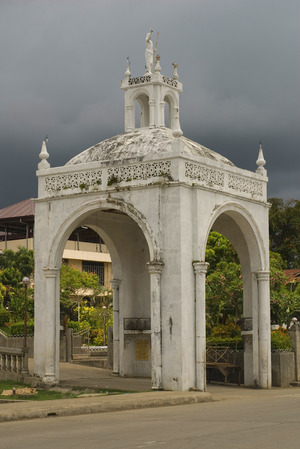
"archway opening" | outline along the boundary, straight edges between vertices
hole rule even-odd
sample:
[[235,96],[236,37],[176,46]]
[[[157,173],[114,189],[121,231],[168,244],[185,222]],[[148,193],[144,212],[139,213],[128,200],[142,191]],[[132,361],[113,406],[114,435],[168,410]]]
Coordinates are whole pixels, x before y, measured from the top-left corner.
[[171,98],[167,95],[164,99],[165,104],[164,111],[164,122],[166,127],[171,129],[172,127],[172,119],[171,115],[172,107],[172,102]]
[[136,98],[135,105],[135,128],[138,128],[149,127],[150,121],[149,101],[149,97],[145,94],[141,94]]
[[[112,295],[110,281],[112,277],[111,259],[106,245],[102,237],[91,228],[86,225],[80,225],[73,230],[67,240],[63,253],[63,259],[60,274],[60,324],[64,329],[66,337],[68,334],[68,330],[72,329],[71,339],[72,356],[80,360],[80,356],[85,357],[91,354],[90,350],[91,346],[95,354],[102,355],[108,340],[107,336],[109,327],[112,326]],[[61,353],[61,360],[66,360],[68,356]],[[66,345],[62,345],[62,352]]]
[[[104,283],[111,289],[110,281],[113,280],[112,285],[118,284],[118,303],[113,306],[111,292],[106,289],[107,294],[96,292],[97,288],[92,288],[90,293],[84,288],[75,308],[76,312],[73,318],[77,319],[79,329],[87,323],[90,327],[90,335],[93,339],[94,346],[106,346],[108,339],[108,327],[113,327],[114,359],[111,364],[120,376],[135,377],[151,377],[151,347],[150,343],[151,333],[150,280],[147,265],[150,259],[150,253],[147,241],[143,232],[138,224],[124,212],[112,209],[92,211],[81,216],[69,227],[67,232],[69,236],[66,247],[73,246],[75,250],[65,250],[64,254],[75,255],[69,251],[77,251],[77,257],[82,253],[92,263],[91,256],[86,254],[89,246],[94,248],[93,258],[109,257],[110,261],[104,273],[110,272],[109,280],[104,274]],[[97,321],[102,323],[97,332],[92,327],[93,322]],[[95,313],[99,311],[101,307],[101,316],[95,317]],[[93,277],[93,273],[87,269],[89,276]],[[81,261],[82,269],[87,261]],[[89,297],[89,303],[81,301]],[[99,248],[103,248],[100,254]],[[118,346],[118,351],[114,350]]]
[[[219,294],[221,303],[227,304],[232,298],[234,307],[231,312],[235,315],[234,319],[227,330],[227,334],[231,332],[230,337],[237,340],[236,345],[233,339],[230,345],[228,341],[223,342],[227,348],[231,347],[237,351],[243,351],[243,356],[236,355],[235,361],[228,360],[233,366],[238,359],[242,373],[244,370],[244,384],[250,386],[259,385],[262,380],[260,371],[261,357],[260,352],[267,350],[267,342],[259,342],[259,328],[265,325],[262,321],[259,310],[257,274],[267,266],[268,255],[263,252],[263,246],[259,239],[259,235],[245,210],[230,205],[216,217],[211,229],[226,237],[238,255],[239,265],[234,261],[234,265],[229,261],[222,262],[219,266],[219,272],[215,275],[208,274],[207,278],[208,282],[219,279],[219,290],[215,289]],[[220,304],[215,300],[215,308]],[[232,253],[231,246],[229,254]]]
[[[207,338],[206,342],[207,362],[207,379],[209,380],[230,382],[240,384],[243,373],[243,342],[241,332],[243,325],[243,290],[242,271],[238,255],[234,248],[228,239],[221,234],[215,231],[211,231],[208,238],[206,249],[206,260],[209,264],[206,277],[206,332]],[[213,370],[212,360],[216,357],[221,357],[222,362],[227,364],[227,368],[218,369],[217,365]]]

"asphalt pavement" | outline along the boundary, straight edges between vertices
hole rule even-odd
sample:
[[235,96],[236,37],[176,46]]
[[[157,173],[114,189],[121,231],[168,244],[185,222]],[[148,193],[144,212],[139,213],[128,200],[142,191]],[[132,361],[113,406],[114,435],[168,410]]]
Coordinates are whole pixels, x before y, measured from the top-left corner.
[[[150,378],[125,378],[112,375],[111,370],[66,363],[60,363],[60,385],[54,389],[65,390],[76,387],[91,390],[98,388],[105,389],[114,389],[124,391],[123,394],[104,396],[95,396],[92,391],[79,398],[71,399],[40,401],[25,401],[0,402],[0,422],[39,418],[53,416],[66,416],[127,410],[175,405],[191,404],[214,401],[235,400],[257,397],[266,398],[281,395],[285,396],[291,393],[292,388],[284,389],[274,388],[270,390],[257,390],[235,386],[209,385],[207,392],[189,391],[152,391]],[[29,368],[32,373],[32,359]]]

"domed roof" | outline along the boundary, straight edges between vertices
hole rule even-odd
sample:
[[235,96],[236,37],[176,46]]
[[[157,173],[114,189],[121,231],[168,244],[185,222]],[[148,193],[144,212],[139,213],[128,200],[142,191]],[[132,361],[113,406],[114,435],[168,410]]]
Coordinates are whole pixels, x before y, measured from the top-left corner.
[[134,131],[112,137],[97,144],[87,149],[70,160],[66,165],[74,165],[93,162],[104,162],[108,163],[114,161],[138,160],[141,161],[150,157],[153,158],[167,157],[172,154],[172,143],[178,139],[183,143],[182,148],[184,148],[183,152],[188,156],[198,156],[233,166],[234,164],[226,158],[219,154],[199,144],[184,137],[174,137],[171,130],[167,128],[141,128]]

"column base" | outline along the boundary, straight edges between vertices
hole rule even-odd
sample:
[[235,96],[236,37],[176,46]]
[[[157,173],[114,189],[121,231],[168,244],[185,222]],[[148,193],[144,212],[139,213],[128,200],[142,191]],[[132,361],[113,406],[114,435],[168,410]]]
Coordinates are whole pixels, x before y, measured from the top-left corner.
[[42,378],[42,382],[47,385],[57,385],[59,383],[54,374],[46,374],[45,377]]

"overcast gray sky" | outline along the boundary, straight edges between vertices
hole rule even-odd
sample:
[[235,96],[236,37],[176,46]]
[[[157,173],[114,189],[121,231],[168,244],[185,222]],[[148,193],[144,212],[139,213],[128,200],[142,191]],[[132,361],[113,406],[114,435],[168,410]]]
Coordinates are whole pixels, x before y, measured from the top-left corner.
[[300,28],[300,0],[52,0],[0,0],[0,54],[1,58],[0,79],[0,141],[1,161],[0,184],[0,208],[37,195],[37,182],[35,174],[42,141],[47,132],[49,137],[48,148],[51,166],[63,165],[72,157],[94,144],[124,131],[123,94],[119,87],[126,68],[126,57],[130,56],[132,76],[144,75],[145,34],[152,28],[155,36],[159,30],[158,52],[161,56],[162,74],[172,76],[172,62],[178,62],[179,79],[184,87],[180,102],[181,125],[184,135],[222,154],[238,166],[255,171],[260,140],[262,142],[269,178],[268,196],[300,199],[300,60],[299,56]]

